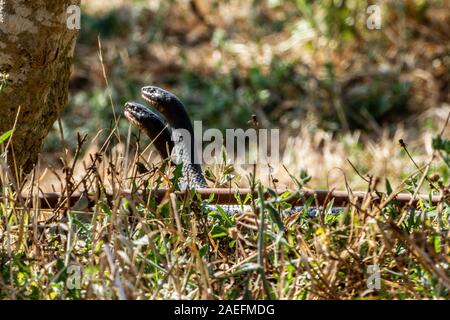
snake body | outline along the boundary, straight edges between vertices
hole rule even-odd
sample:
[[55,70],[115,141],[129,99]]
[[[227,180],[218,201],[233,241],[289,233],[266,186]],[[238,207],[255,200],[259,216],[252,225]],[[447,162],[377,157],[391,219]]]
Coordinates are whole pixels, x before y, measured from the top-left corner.
[[[124,107],[124,113],[126,118],[149,136],[157,150],[164,159],[171,157],[175,163],[182,163],[182,180],[180,185],[182,189],[190,189],[209,188],[203,174],[201,165],[196,161],[197,157],[195,145],[195,139],[193,127],[185,107],[179,98],[171,92],[155,86],[146,86],[141,89],[141,94],[145,101],[149,103],[162,114],[165,120],[145,106],[134,102],[127,102]],[[248,205],[240,206],[230,205],[221,207],[230,214],[252,210]],[[314,207],[310,207],[306,209],[306,214],[311,217],[315,217],[319,214],[319,209]],[[283,213],[293,213],[302,211],[304,207],[296,207],[284,210]],[[332,208],[324,214],[330,214],[334,215],[342,212],[342,208]],[[207,210],[215,210],[215,206],[207,205]],[[183,135],[183,131],[189,135]]]
[[194,132],[191,121],[185,107],[178,97],[172,93],[161,88],[153,86],[146,86],[141,89],[142,97],[163,115],[170,127],[167,126],[162,118],[148,108],[135,102],[126,102],[125,107],[124,114],[129,121],[145,132],[154,143],[157,150],[163,158],[168,158],[171,154],[173,162],[182,164],[182,176],[181,188],[188,189],[209,188],[203,174],[201,165],[196,161],[197,157]]
[[[124,114],[127,119],[141,130],[147,134],[162,157],[165,159],[170,157],[178,163],[182,162],[182,179],[181,188],[188,189],[209,188],[203,175],[201,165],[195,161],[196,153],[194,131],[189,117],[185,107],[178,97],[172,93],[161,88],[153,86],[146,86],[141,89],[142,97],[164,116],[165,120],[145,106],[135,102],[127,102],[124,107]],[[240,206],[236,205],[222,205],[221,208],[230,214],[252,211],[249,205]],[[315,216],[319,213],[317,208],[308,208],[307,213],[310,216]],[[189,133],[187,141],[184,139],[179,130],[181,129]],[[216,206],[210,205],[206,205],[205,209],[209,211],[216,210]],[[302,207],[296,207],[291,213],[302,210]],[[338,212],[333,209],[333,213]]]
[[127,102],[124,107],[124,114],[127,119],[141,130],[147,134],[163,159],[167,159],[171,154],[174,144],[171,138],[171,130],[158,115],[154,113],[146,107],[136,102]]

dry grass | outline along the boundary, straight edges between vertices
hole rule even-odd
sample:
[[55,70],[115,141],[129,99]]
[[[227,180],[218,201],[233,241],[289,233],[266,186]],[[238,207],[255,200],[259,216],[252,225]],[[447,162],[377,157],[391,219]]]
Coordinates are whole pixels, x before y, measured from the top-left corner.
[[[398,140],[402,139],[407,142],[409,150],[414,156],[415,160],[420,166],[429,162],[434,154],[431,144],[432,139],[444,125],[447,115],[450,111],[450,106],[445,105],[441,108],[435,108],[422,115],[423,119],[434,122],[435,128],[425,128],[418,132],[416,127],[405,127],[401,125],[392,133],[385,129],[377,139],[368,139],[363,137],[360,132],[348,133],[336,138],[332,133],[306,125],[302,128],[298,134],[291,136],[281,136],[280,162],[276,165],[272,162],[272,167],[277,170],[273,173],[279,182],[277,186],[281,189],[289,189],[295,187],[286,170],[295,176],[299,176],[302,170],[306,170],[313,179],[306,185],[311,188],[338,189],[346,189],[346,182],[353,190],[362,190],[366,188],[365,181],[358,176],[349,161],[356,166],[359,172],[364,175],[376,176],[381,182],[388,178],[393,184],[397,184],[417,170],[411,160],[401,147]],[[42,190],[47,192],[54,191],[60,180],[57,176],[63,174],[63,167],[58,163],[51,165],[49,161],[44,160],[40,171]],[[94,138],[83,150],[81,159],[74,168],[74,178],[77,184],[84,178],[85,170],[92,158],[101,148]],[[105,164],[111,162],[111,153],[117,158],[130,157],[127,164],[133,164],[135,160],[132,154],[137,140],[131,138],[132,150],[128,144],[125,136],[105,156]],[[157,165],[161,160],[151,145],[145,145],[145,139],[140,148],[145,149],[140,159],[148,166]],[[249,183],[246,177],[253,169],[247,165],[246,171],[238,170],[233,173],[233,185],[237,187],[248,187]],[[266,168],[258,167],[259,176],[262,182],[267,185],[270,181],[270,176],[264,174]],[[434,163],[433,169],[441,174],[448,175],[448,170],[444,164]],[[221,172],[224,168],[219,165],[209,167],[204,167],[216,173],[217,180],[221,180]],[[65,151],[67,161],[72,161],[74,151]],[[444,134],[444,139],[450,137],[450,133],[446,130]],[[134,128],[130,127],[131,132],[138,133]]]
[[[5,153],[0,158],[0,184],[2,188],[0,207],[0,299],[238,299],[244,298],[315,299],[448,299],[450,294],[449,198],[448,171],[440,156],[431,146],[431,139],[440,133],[449,112],[436,81],[448,62],[443,59],[440,66],[427,70],[431,56],[424,57],[415,50],[407,58],[418,62],[416,70],[403,74],[418,88],[413,96],[417,108],[428,107],[417,114],[418,121],[406,121],[395,129],[378,128],[376,122],[367,124],[376,129],[370,138],[360,132],[333,134],[318,126],[317,114],[309,113],[301,124],[283,132],[283,163],[292,176],[299,177],[303,168],[312,176],[306,187],[377,191],[384,196],[381,204],[370,197],[359,203],[353,203],[338,215],[328,214],[332,202],[320,204],[320,215],[313,219],[300,212],[286,214],[288,192],[281,197],[268,199],[248,199],[254,210],[246,215],[228,216],[219,208],[209,213],[194,193],[184,199],[176,199],[171,193],[160,203],[155,203],[150,191],[155,188],[173,186],[173,169],[163,165],[143,140],[138,144],[130,127],[125,135],[118,128],[123,120],[114,122],[111,130],[101,129],[109,137],[103,144],[99,132],[85,140],[78,137],[78,148],[56,150],[61,160],[42,158],[35,170],[27,177],[19,178],[6,165]],[[187,1],[180,1],[166,33],[172,36],[164,43],[143,44],[144,55],[130,56],[124,39],[102,41],[104,56],[101,64],[97,59],[98,48],[79,48],[85,58],[78,66],[74,76],[84,75],[98,88],[105,88],[105,76],[117,60],[122,63],[129,78],[162,84],[186,64],[206,77],[220,70],[219,75],[241,66],[245,74],[253,63],[259,64],[263,73],[272,60],[281,56],[302,61],[300,68],[310,67],[312,77],[320,78],[323,64],[330,60],[336,65],[337,87],[353,77],[366,61],[351,45],[341,51],[335,50],[337,44],[326,40],[310,27],[295,37],[283,32],[264,35],[259,42],[253,41],[247,18],[252,12],[249,2],[235,1],[221,2],[215,11],[203,2],[202,11],[221,30],[237,29],[224,46],[207,44],[199,40],[208,28],[191,11]],[[234,177],[233,184],[252,187],[262,192],[274,187],[300,193],[305,181],[296,181],[280,167],[276,186],[258,171],[255,176],[243,175]],[[398,206],[392,198],[399,191],[442,194],[442,201],[436,206],[422,198],[417,208]],[[36,196],[43,191],[56,191],[64,194],[55,210],[40,210]],[[96,194],[98,199],[93,210],[87,210],[86,198],[71,206],[65,200],[75,190]],[[385,62],[394,68],[398,57],[404,57],[399,45],[388,49]],[[88,1],[85,8],[94,12],[110,9],[103,1]],[[442,48],[433,45],[426,41],[416,43],[420,47],[431,47],[426,54],[439,55]],[[217,166],[212,168],[218,181],[226,180],[227,168]],[[324,93],[313,85],[305,100],[309,111],[310,98]],[[122,79],[113,78],[106,82],[119,88],[127,86]],[[128,190],[144,192],[129,199],[122,195]],[[396,39],[398,29],[386,29],[387,38]],[[402,138],[420,171],[399,143]],[[110,5],[128,7],[128,1],[110,1]],[[66,141],[57,140],[62,145],[77,138],[66,133]],[[108,108],[115,108],[112,95],[106,98]],[[307,47],[310,40],[316,45],[315,50],[298,50]],[[149,1],[150,7],[156,8],[162,1]],[[113,192],[114,198],[107,200],[105,190]],[[143,63],[156,57],[158,62],[150,65]],[[430,29],[424,26],[419,31],[428,35]],[[180,37],[191,42],[180,46]],[[379,269],[380,288],[376,286],[377,273]],[[342,59],[354,52],[351,61]],[[192,26],[186,36],[184,25]],[[29,195],[28,202],[17,194]],[[442,137],[450,137],[447,129]],[[292,101],[283,101],[288,108]],[[112,92],[107,88],[105,97]]]
[[[306,216],[305,212],[283,213],[288,206],[286,199],[290,194],[264,200],[248,199],[254,210],[246,215],[228,216],[221,208],[206,210],[194,193],[184,199],[177,199],[170,194],[160,203],[155,203],[150,190],[172,183],[170,172],[146,163],[138,148],[132,161],[127,161],[132,149],[127,144],[125,149],[110,145],[111,139],[84,164],[77,156],[87,141],[79,137],[79,146],[73,160],[66,160],[59,191],[64,195],[56,209],[49,211],[38,209],[37,197],[42,182],[38,168],[24,181],[18,181],[3,164],[0,174],[4,194],[0,209],[0,297],[8,299],[239,299],[243,298],[312,299],[397,299],[448,298],[450,286],[448,233],[449,227],[448,186],[431,182],[444,197],[436,207],[423,198],[419,203],[421,213],[410,207],[399,208],[392,199],[395,193],[405,190],[417,194],[428,177],[428,167],[412,175],[396,188],[385,193],[381,204],[368,197],[360,203],[353,203],[338,215],[328,214],[333,202],[320,204],[320,215],[314,219]],[[86,209],[87,204],[82,200],[70,207],[65,200],[76,189],[97,194],[98,198],[92,212]],[[129,189],[144,192],[144,197],[135,192],[130,200],[122,195]],[[250,186],[265,192],[256,176]],[[30,201],[19,200],[17,191],[30,195]],[[139,161],[148,169],[138,173],[134,164]],[[375,182],[365,185],[369,191],[377,191]],[[105,196],[106,188],[115,194],[110,201]],[[84,170],[72,170],[80,165]],[[301,188],[301,181],[294,182]]]
[[[394,2],[386,2],[382,7],[385,21],[389,22],[379,31],[367,31],[353,42],[342,44],[326,36],[305,21],[291,18],[296,9],[293,3],[285,2],[281,8],[267,4],[252,6],[250,1],[176,1],[173,5],[157,0],[131,4],[126,1],[103,2],[94,0],[84,4],[86,14],[105,14],[113,10],[120,10],[117,19],[126,20],[134,16],[148,17],[144,24],[139,18],[131,27],[127,36],[119,35],[102,40],[104,66],[98,62],[98,46],[79,44],[81,59],[77,59],[74,81],[82,74],[97,88],[106,86],[103,75],[104,68],[110,74],[125,74],[127,78],[114,76],[110,80],[111,89],[116,94],[131,84],[137,91],[140,84],[156,84],[172,90],[184,98],[193,120],[203,120],[205,125],[221,127],[222,123],[210,123],[207,119],[225,111],[218,110],[211,114],[198,111],[206,108],[206,93],[178,82],[181,74],[187,70],[211,80],[210,86],[214,86],[214,81],[238,70],[235,103],[239,104],[239,92],[248,80],[248,75],[255,66],[273,82],[277,72],[269,70],[271,63],[278,60],[295,62],[295,76],[301,76],[304,92],[295,86],[281,95],[276,107],[276,122],[268,120],[269,115],[259,109],[258,103],[239,105],[242,109],[253,108],[251,112],[257,114],[262,125],[281,129],[281,161],[293,175],[298,176],[301,170],[307,170],[312,179],[308,186],[312,188],[345,188],[343,174],[353,189],[365,189],[364,181],[357,176],[347,160],[351,161],[363,175],[369,174],[397,184],[414,171],[415,167],[399,146],[398,139],[404,139],[419,165],[427,163],[432,155],[431,140],[442,126],[450,107],[445,82],[449,64],[441,37],[445,32],[448,15],[430,10],[425,17],[431,20],[429,25],[420,25],[409,12],[419,4],[407,3],[402,17]],[[408,114],[401,114],[401,119],[385,126],[383,122],[368,120],[361,130],[332,132],[323,128],[320,122],[324,112],[334,108],[321,84],[326,78],[324,65],[332,64],[335,69],[335,90],[343,95],[363,89],[371,80],[371,75],[387,71],[395,73],[401,61],[407,61],[409,67],[399,74],[399,80],[411,82],[412,89],[409,93]],[[283,21],[287,24],[278,30],[264,31],[254,17],[260,15],[270,23]],[[293,184],[281,165],[276,175],[280,188],[292,188]],[[91,113],[95,99],[91,99],[88,103],[72,106],[73,111]],[[372,42],[386,47],[384,55],[374,50],[375,57],[369,58],[368,49]],[[355,21],[358,32],[364,32],[365,10],[361,10]],[[403,29],[418,31],[414,41],[407,41]],[[44,189],[49,190],[54,182],[52,175],[47,175]],[[51,162],[59,173],[63,168],[52,159],[43,163],[44,168]],[[240,186],[248,186],[245,175],[234,180]],[[95,153],[96,141],[83,156],[89,161],[89,153]],[[125,140],[115,142],[118,148],[126,148]],[[446,169],[438,165],[439,174],[448,175]],[[192,9],[191,2],[196,3],[201,16]],[[273,91],[281,90],[289,84],[281,83]],[[392,85],[387,72],[384,81]],[[90,114],[84,122],[94,122]],[[138,91],[135,95],[126,99],[138,99]],[[259,175],[266,185],[269,179]],[[115,97],[116,104],[125,97]],[[321,22],[325,12],[319,10]],[[219,41],[221,33],[227,40]],[[292,108],[300,113],[288,113]],[[105,102],[110,99],[103,94]],[[429,36],[434,29],[434,37]]]

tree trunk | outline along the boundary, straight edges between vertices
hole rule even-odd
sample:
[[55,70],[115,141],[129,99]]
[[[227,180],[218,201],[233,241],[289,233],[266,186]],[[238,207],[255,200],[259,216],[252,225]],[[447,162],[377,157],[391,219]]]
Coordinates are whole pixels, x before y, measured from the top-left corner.
[[80,0],[18,0],[10,1],[0,0],[0,81],[2,73],[8,75],[6,86],[0,91],[0,135],[4,132],[12,130],[17,116],[17,121],[12,140],[12,146],[8,154],[8,164],[14,168],[20,168],[25,173],[29,172],[36,162],[44,139],[67,103],[68,85],[76,39],[78,30],[68,21],[71,17],[69,7],[73,5],[80,5]]

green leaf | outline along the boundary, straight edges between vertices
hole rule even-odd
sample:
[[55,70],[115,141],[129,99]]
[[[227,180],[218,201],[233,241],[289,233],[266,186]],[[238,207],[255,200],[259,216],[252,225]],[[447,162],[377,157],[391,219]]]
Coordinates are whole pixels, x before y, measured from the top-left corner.
[[212,238],[217,238],[226,237],[228,234],[227,229],[222,226],[218,225],[214,225],[216,226],[213,226],[210,232]]
[[0,93],[7,87],[8,83],[9,74],[3,72],[1,73],[0,74]]
[[200,257],[203,257],[208,253],[209,249],[209,244],[205,244],[205,245],[201,247],[199,251]]
[[276,224],[278,226],[279,232],[284,230],[284,226],[280,215],[278,211],[270,204],[266,204],[267,208],[268,211],[272,219]]
[[104,213],[108,216],[110,217],[112,216],[112,212],[108,204],[106,203],[101,203],[100,207],[102,208]]
[[235,193],[234,192],[234,197],[236,200],[238,205],[240,206],[244,205],[242,204],[241,195],[238,189],[237,189]]
[[250,201],[252,197],[252,195],[253,194],[249,193],[245,196],[247,197],[244,199],[243,205],[247,204],[249,200]]
[[0,144],[1,144],[7,140],[12,134],[13,130],[10,130],[4,133],[0,136]]
[[272,198],[276,199],[278,198],[278,194],[272,189],[271,188],[267,188],[268,193],[269,193]]
[[439,254],[441,250],[441,245],[440,236],[436,235],[434,237],[434,248],[436,253]]
[[304,207],[303,205],[302,214],[302,215],[298,217],[301,218],[301,217],[303,218],[307,216],[308,212],[308,210],[311,206],[314,200],[314,198],[315,197],[311,196],[306,200]]
[[393,190],[391,185],[388,179],[386,177],[385,181],[387,194],[388,195],[392,194]]
[[183,175],[182,170],[182,163],[178,164],[177,164],[173,173],[173,175],[172,179],[170,179],[171,182],[174,187],[175,190],[180,190],[179,182],[180,178],[182,178]]
[[286,191],[284,192],[280,195],[280,199],[283,200],[284,200],[288,199],[291,195],[292,192],[290,191]]
[[441,150],[447,152],[445,153],[450,153],[450,140],[442,139],[441,137],[437,137],[432,140],[432,145],[433,149],[437,150]]
[[324,211],[326,215],[327,213],[327,215],[331,213],[334,203],[334,199],[335,201],[334,197],[332,200],[331,198],[331,201],[327,203],[326,209]]

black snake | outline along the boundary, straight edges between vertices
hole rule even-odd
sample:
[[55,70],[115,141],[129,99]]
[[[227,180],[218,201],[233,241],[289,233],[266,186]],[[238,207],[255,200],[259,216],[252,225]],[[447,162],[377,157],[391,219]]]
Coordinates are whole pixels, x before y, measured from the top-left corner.
[[[185,107],[178,97],[172,93],[159,87],[151,86],[146,86],[141,89],[142,97],[161,113],[166,120],[164,120],[158,115],[145,106],[135,102],[127,102],[124,107],[124,113],[126,118],[149,136],[159,153],[163,159],[171,158],[173,162],[177,164],[182,163],[182,176],[180,186],[183,189],[192,189],[209,188],[203,174],[201,165],[196,161],[197,157],[194,132],[191,121]],[[242,206],[229,205],[221,207],[230,213],[246,211],[251,209],[248,205]],[[308,207],[306,213],[310,216],[317,216],[318,208],[312,207]],[[326,214],[336,214],[342,211],[342,208],[331,208]],[[298,206],[285,210],[287,212],[298,212],[304,208]],[[214,206],[208,206],[210,210],[214,210]]]
[[168,124],[159,116],[146,107],[134,102],[126,102],[124,113],[127,119],[147,134],[154,144],[161,156],[165,159],[172,155],[173,162],[182,164],[182,181],[181,185],[183,189],[188,189],[209,188],[203,175],[201,165],[196,161],[197,157],[195,146],[195,140],[193,128],[185,107],[178,97],[172,93],[158,87],[152,86],[146,86],[141,89],[142,97],[160,112],[165,118]]
[[[176,163],[182,163],[182,180],[180,185],[182,189],[190,189],[209,188],[203,174],[201,165],[196,160],[195,138],[192,124],[185,107],[178,97],[172,93],[159,87],[151,86],[146,86],[141,89],[141,93],[143,98],[162,114],[165,120],[145,106],[135,102],[127,102],[124,107],[124,114],[127,119],[148,135],[161,156],[165,159],[171,157],[172,161]],[[251,207],[247,205],[242,206],[230,205],[222,206],[222,209],[231,214],[241,212],[250,211]],[[308,215],[312,216],[316,216],[318,212],[317,208],[307,208]],[[297,212],[303,209],[303,207],[295,207],[289,212]],[[180,130],[184,130],[188,133],[187,137],[182,135]],[[333,208],[331,213],[336,213],[342,210]],[[214,210],[216,207],[208,205],[208,210]]]

